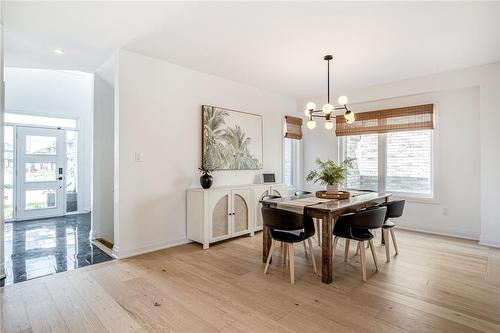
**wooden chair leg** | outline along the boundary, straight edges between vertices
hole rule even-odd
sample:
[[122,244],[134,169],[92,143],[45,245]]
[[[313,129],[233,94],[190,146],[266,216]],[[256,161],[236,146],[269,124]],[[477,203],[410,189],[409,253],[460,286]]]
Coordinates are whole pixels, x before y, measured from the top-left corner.
[[285,272],[290,269],[290,248],[289,243],[285,243],[284,248],[285,246]]
[[309,247],[311,254],[312,261],[313,265],[314,273],[317,274],[317,268],[315,260],[313,248],[311,238],[309,238],[308,241]]
[[306,242],[304,241],[302,242],[303,244],[305,255],[306,259],[307,257],[307,253]]
[[320,219],[315,219],[316,230],[317,240],[319,247],[321,247],[321,232],[322,232],[320,223]]
[[294,245],[293,243],[289,243],[288,246],[289,253],[288,253],[290,265],[289,263],[290,275],[291,284],[294,284]]
[[372,253],[372,255],[374,262],[377,273],[379,270],[378,262],[376,253],[374,245],[373,240],[369,240],[368,243]]
[[366,282],[366,263],[365,246],[364,241],[360,241],[362,242],[358,242],[359,246],[360,254],[360,259],[362,278],[363,282]]
[[339,237],[337,236],[335,236],[332,247],[332,256],[334,259],[336,249],[339,239]]
[[271,245],[266,262],[265,268],[264,270],[264,274],[267,274],[267,272],[270,262],[272,255],[272,254],[274,247],[274,241],[272,241]]
[[360,246],[358,241],[357,246],[355,254],[356,256],[360,254]]
[[345,249],[344,258],[344,262],[347,262],[347,260],[349,252],[350,243],[350,239],[345,239]]
[[284,271],[285,263],[285,250],[284,243],[282,242],[280,242],[281,246],[280,251],[282,271]]
[[399,254],[398,248],[395,236],[394,230],[393,229],[395,228],[390,228],[390,231],[392,240],[396,255]]
[[384,244],[386,255],[386,261],[387,263],[390,262],[390,255],[389,238],[388,236],[389,232],[388,228],[384,228],[383,231],[384,240]]

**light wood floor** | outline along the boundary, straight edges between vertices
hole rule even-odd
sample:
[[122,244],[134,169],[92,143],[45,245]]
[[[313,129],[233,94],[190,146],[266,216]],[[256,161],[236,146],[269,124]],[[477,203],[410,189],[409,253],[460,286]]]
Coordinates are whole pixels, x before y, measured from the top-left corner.
[[[348,263],[343,262],[343,248],[336,249],[334,283],[330,285],[321,284],[319,276],[313,275],[311,263],[305,259],[302,245],[296,245],[295,285],[290,285],[288,275],[281,271],[278,259],[271,265],[269,275],[264,275],[261,260],[261,233],[252,238],[245,237],[212,246],[208,251],[203,251],[199,245],[191,244],[119,261],[113,261],[1,288],[1,318],[2,332],[156,332],[162,331],[185,332],[431,332],[500,332],[500,250],[480,246],[473,242],[396,230],[401,254],[385,265],[383,247],[377,246],[381,271],[374,275],[372,257],[367,255],[368,267],[368,283],[361,283],[358,258],[354,256],[354,243]],[[316,247],[317,259],[321,250]]]

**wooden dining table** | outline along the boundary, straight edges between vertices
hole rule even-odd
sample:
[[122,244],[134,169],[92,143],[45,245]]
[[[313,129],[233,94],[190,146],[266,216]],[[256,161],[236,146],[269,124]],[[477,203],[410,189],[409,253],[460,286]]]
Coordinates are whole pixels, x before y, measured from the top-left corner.
[[[333,270],[333,255],[332,250],[333,228],[339,216],[364,208],[370,207],[388,201],[391,195],[390,193],[367,192],[352,192],[350,198],[341,200],[332,199],[331,201],[318,200],[315,204],[313,194],[278,198],[265,200],[261,200],[262,205],[266,207],[273,207],[283,209],[287,206],[292,210],[300,210],[314,218],[322,220],[321,236],[322,240],[321,244],[322,248],[322,282],[328,284],[332,282]],[[263,254],[262,259],[265,263],[266,261],[272,242],[270,231],[264,224],[263,231]],[[310,201],[310,204],[304,205],[302,210],[301,206],[294,205],[293,201],[305,198],[312,198],[307,200],[302,200],[302,202]]]

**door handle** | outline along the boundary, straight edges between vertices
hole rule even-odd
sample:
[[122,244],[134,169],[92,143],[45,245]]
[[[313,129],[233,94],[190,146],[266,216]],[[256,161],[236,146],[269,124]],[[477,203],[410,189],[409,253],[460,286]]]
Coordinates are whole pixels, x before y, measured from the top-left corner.
[[57,180],[63,180],[63,177],[61,176],[57,178],[59,179]]
[[60,172],[58,172],[61,176],[63,173],[63,168],[60,167],[58,171]]

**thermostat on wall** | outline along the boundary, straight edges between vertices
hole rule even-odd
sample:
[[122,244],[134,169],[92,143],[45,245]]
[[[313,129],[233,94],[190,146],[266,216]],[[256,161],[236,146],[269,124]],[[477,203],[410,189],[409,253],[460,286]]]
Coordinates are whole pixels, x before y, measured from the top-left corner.
[[274,183],[275,181],[275,174],[273,173],[267,173],[263,174],[263,182],[266,183]]

